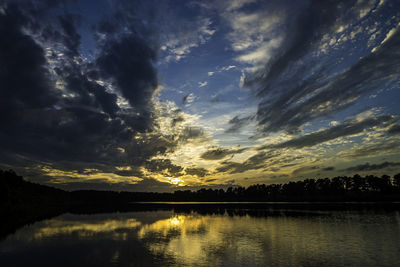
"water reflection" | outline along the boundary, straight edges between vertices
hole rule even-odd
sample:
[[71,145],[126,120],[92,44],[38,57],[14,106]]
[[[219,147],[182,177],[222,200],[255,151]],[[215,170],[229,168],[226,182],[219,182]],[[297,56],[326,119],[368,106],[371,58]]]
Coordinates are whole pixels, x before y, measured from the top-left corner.
[[[122,230],[131,229],[138,227],[141,223],[133,218],[117,220],[114,219],[95,222],[83,222],[78,220],[70,221],[66,221],[61,218],[45,222],[43,226],[39,228],[36,232],[18,232],[16,235],[17,238],[32,240],[51,238],[55,236],[68,235],[73,235],[80,238],[87,238],[96,235],[97,233],[112,232],[118,233],[118,230]],[[31,233],[34,236],[30,236]]]
[[115,265],[122,266],[304,266],[399,266],[400,262],[400,216],[398,212],[323,211],[303,212],[301,216],[295,216],[290,212],[276,211],[274,216],[252,216],[254,211],[241,210],[240,215],[229,216],[228,211],[204,215],[197,212],[182,213],[171,210],[159,211],[85,215],[66,214],[25,227],[8,237],[0,243],[0,266],[84,266],[88,265],[103,266]]
[[[138,232],[138,238],[144,240],[151,252],[158,256],[165,256],[175,259],[176,265],[190,265],[213,266],[221,264],[221,256],[225,258],[224,263],[231,261],[230,267],[234,263],[242,265],[246,263],[250,266],[264,262],[263,258],[264,254],[263,240],[260,240],[260,230],[268,228],[268,225],[266,225],[259,220],[248,217],[233,217],[186,215],[177,215],[165,220],[156,221],[154,224],[142,226]],[[153,241],[157,237],[157,242]]]

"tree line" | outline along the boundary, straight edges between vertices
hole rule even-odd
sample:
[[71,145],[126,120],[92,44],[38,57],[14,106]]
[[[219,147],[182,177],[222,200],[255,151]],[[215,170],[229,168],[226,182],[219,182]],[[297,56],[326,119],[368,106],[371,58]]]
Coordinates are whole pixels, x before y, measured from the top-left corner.
[[353,176],[340,176],[332,178],[316,179],[307,179],[300,181],[293,181],[281,184],[258,184],[247,187],[230,187],[225,190],[221,189],[208,189],[204,188],[196,191],[186,190],[178,190],[172,193],[146,192],[125,192],[86,190],[81,190],[69,192],[51,187],[28,182],[11,170],[5,171],[0,170],[0,207],[27,207],[47,205],[48,206],[79,205],[83,203],[94,205],[100,204],[105,205],[110,205],[143,201],[237,201],[241,202],[250,201],[391,201],[400,200],[400,173],[391,177],[387,175],[378,176],[368,175],[363,177],[357,174]]
[[398,199],[400,198],[400,173],[391,178],[387,175],[378,176],[370,175],[363,177],[357,174],[351,177],[345,176],[340,176],[332,178],[314,179],[307,179],[300,181],[293,181],[281,184],[269,184],[271,185],[260,184],[252,185],[248,187],[229,187],[226,191],[222,190],[201,189],[195,192],[189,190],[183,191],[174,191],[177,200],[186,199],[195,199],[201,201],[207,200],[226,201],[328,201],[332,200],[343,201],[372,201]]

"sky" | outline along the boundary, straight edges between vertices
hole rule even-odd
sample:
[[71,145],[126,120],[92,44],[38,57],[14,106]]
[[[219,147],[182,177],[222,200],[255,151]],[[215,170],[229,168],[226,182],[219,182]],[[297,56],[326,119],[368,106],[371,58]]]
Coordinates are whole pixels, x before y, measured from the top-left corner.
[[306,179],[342,176],[395,174],[400,172],[400,2],[396,0],[306,0],[298,1],[280,0],[260,1],[254,0],[208,1],[142,0],[75,0],[0,0],[0,168],[14,170],[28,180],[68,190],[84,189],[164,192],[178,190],[281,183]]

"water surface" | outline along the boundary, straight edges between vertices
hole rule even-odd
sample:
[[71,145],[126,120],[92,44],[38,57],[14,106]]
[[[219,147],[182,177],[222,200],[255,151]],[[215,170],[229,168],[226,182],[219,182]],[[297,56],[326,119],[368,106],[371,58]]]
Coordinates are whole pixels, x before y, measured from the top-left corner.
[[329,211],[325,210],[259,209],[224,209],[180,211],[172,209],[84,215],[66,214],[23,227],[0,242],[0,266],[400,266],[400,215],[398,211],[364,210],[355,210]]

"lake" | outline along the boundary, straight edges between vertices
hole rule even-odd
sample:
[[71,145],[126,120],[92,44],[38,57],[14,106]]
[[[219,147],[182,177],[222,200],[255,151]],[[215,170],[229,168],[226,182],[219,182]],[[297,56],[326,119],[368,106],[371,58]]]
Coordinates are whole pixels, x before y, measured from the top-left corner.
[[274,205],[265,207],[247,208],[243,206],[213,206],[205,207],[201,205],[188,207],[174,205],[123,212],[80,214],[67,213],[22,227],[0,241],[0,266],[400,266],[400,212],[396,209],[364,208],[340,209],[324,209],[323,206],[308,208],[306,204],[299,208]]

